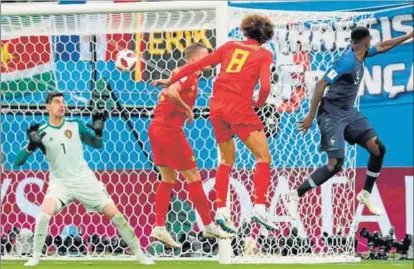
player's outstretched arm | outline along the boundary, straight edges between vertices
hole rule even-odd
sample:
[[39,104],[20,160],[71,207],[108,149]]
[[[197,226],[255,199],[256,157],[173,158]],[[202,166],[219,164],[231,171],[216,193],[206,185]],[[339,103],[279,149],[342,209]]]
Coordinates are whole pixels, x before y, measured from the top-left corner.
[[36,149],[40,147],[45,154],[45,150],[41,140],[47,134],[44,132],[39,134],[39,129],[40,125],[39,124],[35,124],[30,126],[27,130],[29,141],[26,147],[23,149],[18,153],[14,162],[17,166],[23,165],[30,156],[32,152],[36,150]]
[[102,112],[95,112],[92,117],[93,122],[94,123],[86,125],[90,128],[87,128],[83,122],[79,121],[78,120],[79,132],[80,136],[83,143],[90,146],[94,148],[100,148],[103,146],[103,142],[102,137],[104,127],[104,123],[106,119],[106,113]]
[[[171,99],[172,103],[181,108],[185,110],[186,113],[189,118],[189,122],[190,124],[194,117],[193,111],[192,113],[192,108],[185,103],[182,99],[179,92],[180,92],[183,87],[181,83],[180,82],[176,82],[167,88],[163,89],[163,93],[169,98]],[[185,80],[187,81],[183,83],[185,83],[189,80]]]
[[413,32],[410,32],[412,33],[403,36],[384,41],[379,43],[374,47],[369,50],[368,53],[367,57],[369,57],[374,55],[378,53],[382,53],[387,51],[395,47],[408,40],[414,36]]

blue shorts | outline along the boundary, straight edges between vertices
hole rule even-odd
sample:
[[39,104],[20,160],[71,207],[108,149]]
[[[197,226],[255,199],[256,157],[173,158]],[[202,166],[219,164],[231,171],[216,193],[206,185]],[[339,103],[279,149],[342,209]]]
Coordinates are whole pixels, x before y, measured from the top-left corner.
[[321,142],[322,150],[325,151],[330,158],[345,158],[345,141],[352,145],[356,143],[362,146],[368,141],[376,136],[375,132],[365,116],[358,111],[354,110],[346,115],[339,115],[332,113],[330,113],[323,109],[321,109],[318,114],[317,119],[318,124],[321,134]]

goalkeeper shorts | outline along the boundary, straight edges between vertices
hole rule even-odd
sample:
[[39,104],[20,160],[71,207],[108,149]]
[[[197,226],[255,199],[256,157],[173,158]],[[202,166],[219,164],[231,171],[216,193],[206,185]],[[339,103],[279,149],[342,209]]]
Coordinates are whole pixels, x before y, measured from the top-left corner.
[[[74,201],[78,201],[85,207],[88,212],[101,212],[106,205],[110,204],[114,204],[112,199],[107,192],[105,187],[103,183],[95,179],[91,180],[85,180],[85,184],[80,183],[76,184],[65,184],[58,182],[51,182],[47,190],[45,198],[52,198],[63,204],[62,205],[61,208],[68,206]],[[71,178],[66,180],[70,182]]]

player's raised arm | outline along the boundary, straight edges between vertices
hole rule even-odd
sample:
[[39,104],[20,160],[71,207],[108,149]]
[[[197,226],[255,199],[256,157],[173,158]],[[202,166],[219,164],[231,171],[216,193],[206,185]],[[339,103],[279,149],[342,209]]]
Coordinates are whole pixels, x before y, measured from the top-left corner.
[[192,113],[192,108],[186,104],[183,100],[180,95],[180,91],[184,88],[191,87],[191,85],[186,85],[189,84],[189,80],[187,78],[183,78],[186,80],[182,82],[180,81],[173,84],[167,88],[163,89],[163,94],[169,98],[170,98],[173,104],[185,110],[185,112],[189,118],[190,122],[189,122],[190,124],[194,117],[193,111]]
[[270,92],[271,84],[271,66],[273,62],[273,60],[271,55],[270,53],[266,60],[262,63],[260,70],[260,75],[259,79],[260,83],[260,90],[258,99],[254,105],[256,107],[262,107],[265,103],[267,99]]
[[368,54],[367,52],[367,57],[369,57],[373,56],[378,53],[382,53],[387,51],[397,46],[413,37],[413,32],[409,33],[411,34],[407,34],[403,36],[387,40],[379,43],[375,46],[369,49]]
[[21,150],[17,155],[14,163],[18,166],[23,165],[29,157],[33,151],[34,151],[38,148],[42,148],[41,149],[45,154],[45,150],[41,140],[46,134],[45,132],[41,133],[37,132],[39,131],[40,124],[35,124],[30,126],[27,130],[29,141],[26,147]]
[[[83,143],[91,146],[94,148],[101,148],[103,145],[102,139],[102,135],[106,118],[106,114],[103,112],[96,112],[98,113],[94,113],[92,117],[93,123],[87,125],[90,129],[87,128],[83,122],[79,121],[78,122],[79,128],[79,132],[81,139]],[[95,133],[94,135],[92,131],[91,132],[92,129]]]
[[213,52],[200,60],[192,63],[189,63],[183,66],[177,73],[173,74],[169,80],[170,85],[171,84],[176,82],[182,78],[190,75],[202,69],[207,67],[216,65],[220,63],[222,58],[222,54],[223,48],[226,45],[223,45]]

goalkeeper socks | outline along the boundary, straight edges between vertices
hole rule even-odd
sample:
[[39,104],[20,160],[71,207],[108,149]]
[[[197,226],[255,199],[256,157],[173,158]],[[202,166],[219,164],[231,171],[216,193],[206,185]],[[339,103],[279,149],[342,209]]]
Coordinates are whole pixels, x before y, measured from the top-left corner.
[[111,219],[112,222],[116,227],[123,240],[127,243],[136,256],[141,257],[143,256],[143,253],[140,247],[140,244],[133,229],[132,228],[122,214],[119,213]]
[[363,189],[371,193],[376,180],[380,174],[383,162],[383,157],[371,155],[368,161],[367,172],[365,183]]
[[325,165],[321,167],[316,169],[310,176],[307,180],[302,183],[297,190],[299,198],[300,197],[302,197],[305,193],[311,189],[313,189],[321,185],[332,177],[336,174],[336,171],[333,171],[329,170],[328,165]]
[[210,213],[210,205],[205,193],[203,189],[202,181],[198,179],[198,181],[187,183],[187,189],[189,193],[189,197],[190,199],[193,203],[204,225],[211,224],[212,220]]
[[155,225],[158,226],[165,226],[166,215],[170,204],[170,200],[172,191],[175,184],[162,181],[161,181],[158,186],[156,193],[155,200],[155,205],[156,221]]
[[34,237],[34,245],[33,252],[34,250],[33,257],[36,258],[40,258],[45,241],[46,238],[48,233],[49,224],[51,217],[50,215],[42,212],[40,212],[36,218],[35,230]]
[[232,168],[226,165],[222,164],[221,163],[217,171],[215,187],[216,191],[216,204],[217,208],[219,208],[226,207],[227,197],[229,185],[229,176]]
[[256,170],[254,174],[254,180],[255,192],[254,196],[255,200],[255,204],[265,204],[266,202],[267,192],[269,187],[270,181],[270,163],[258,162],[256,165]]

